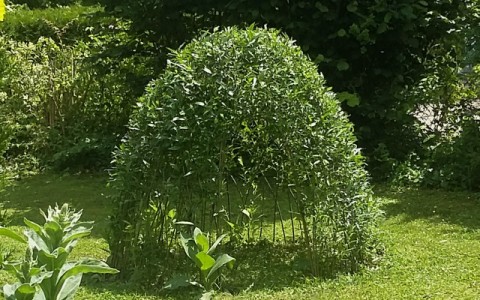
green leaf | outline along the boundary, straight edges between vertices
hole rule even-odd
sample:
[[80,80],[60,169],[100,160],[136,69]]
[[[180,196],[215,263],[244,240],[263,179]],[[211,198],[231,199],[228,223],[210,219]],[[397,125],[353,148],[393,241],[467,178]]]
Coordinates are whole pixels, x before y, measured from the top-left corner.
[[170,209],[167,215],[172,221],[175,217],[176,215],[176,209]]
[[348,70],[350,66],[349,65],[345,60],[340,60],[337,64],[337,68],[339,71],[343,71]]
[[194,240],[196,244],[200,251],[207,252],[209,249],[209,242],[207,237],[203,234],[199,228],[195,228],[194,231]]
[[320,2],[316,2],[315,5],[315,6],[319,11],[324,12],[324,13],[329,11],[328,7],[324,5]]
[[382,23],[378,26],[377,31],[377,33],[381,34],[382,33],[386,32],[388,29],[388,25],[386,23]]
[[345,36],[347,32],[343,29],[341,29],[337,31],[337,35],[340,37],[344,37]]
[[413,9],[413,7],[409,5],[406,5],[400,9],[400,12],[409,19],[415,19],[418,17],[414,14]]
[[185,275],[181,274],[183,275],[177,275],[167,281],[163,289],[170,289],[172,290],[177,289],[182,287],[186,287],[191,285],[191,281],[189,276]]
[[30,273],[31,278],[30,283],[31,284],[33,285],[42,283],[45,279],[49,278],[53,275],[53,271],[46,272],[44,268],[32,268],[31,272]]
[[325,61],[325,59],[324,55],[320,54],[318,55],[317,56],[314,61],[316,63],[320,63],[324,61]]
[[360,103],[360,99],[358,95],[347,92],[342,92],[337,94],[337,99],[341,102],[346,102],[347,105],[351,107],[354,107],[359,105]]
[[350,12],[356,12],[358,9],[358,4],[355,0],[354,2],[348,4],[347,6],[347,10]]
[[228,235],[224,234],[222,235],[218,238],[217,239],[207,252],[207,254],[212,255],[215,250],[220,243],[220,242]]
[[89,227],[79,226],[80,227],[76,227],[71,231],[64,236],[62,240],[61,246],[64,247],[71,241],[73,240],[82,238],[90,235],[91,233],[91,229],[93,228]]
[[389,13],[386,13],[384,17],[384,21],[385,23],[389,23],[393,15],[391,12],[387,12]]
[[209,68],[205,67],[204,68],[203,70],[207,73],[211,75],[212,73],[212,72]]
[[63,281],[70,277],[75,276],[79,274],[91,273],[104,274],[117,274],[119,271],[116,269],[110,267],[105,263],[100,261],[92,260],[86,260],[76,264],[72,267],[68,266],[66,268],[62,268],[61,275],[61,281]]
[[55,235],[64,233],[63,232],[63,230],[59,223],[55,221],[49,221],[45,223],[43,227],[49,234],[55,234]]
[[194,240],[189,237],[187,237],[182,233],[180,233],[180,242],[187,256],[194,261],[195,261],[195,256],[198,252],[198,248],[195,243]]
[[43,227],[40,225],[34,222],[29,220],[26,218],[24,218],[24,223],[31,229],[38,234],[43,234]]
[[194,223],[186,221],[180,221],[173,223],[176,225],[183,225],[194,226]]
[[216,261],[214,263],[206,278],[208,281],[213,276],[218,277],[217,272],[219,270],[223,267],[233,268],[234,263],[236,259],[232,257],[227,254],[222,254],[222,255],[218,257]]
[[239,162],[241,166],[244,166],[243,160],[242,156],[238,156],[238,162]]
[[[8,284],[4,285],[3,290],[4,296],[6,300],[30,300],[34,299],[34,298],[36,291],[35,287],[34,287],[29,284],[27,284],[16,283],[10,285]],[[43,298],[36,298],[40,300]]]
[[51,251],[49,246],[43,238],[31,229],[27,229],[26,231],[25,229],[24,235],[27,236],[29,248],[32,249],[42,250],[49,253]]
[[353,97],[347,100],[347,105],[351,107],[354,107],[359,105],[360,104],[360,100],[359,97],[355,96],[356,97]]
[[0,236],[5,236],[17,241],[22,242],[20,243],[25,243],[27,242],[25,238],[17,234],[9,229],[2,227],[0,227]]
[[82,274],[77,274],[77,275],[67,278],[60,287],[59,291],[57,286],[57,296],[54,300],[68,300],[73,299],[74,296],[76,292],[80,285],[82,278]]
[[15,293],[17,295],[22,294],[20,295],[25,295],[34,294],[36,291],[35,287],[34,287],[29,284],[21,284],[17,289]]
[[215,259],[209,255],[204,252],[198,252],[195,257],[197,257],[196,258],[200,264],[198,266],[202,271],[206,271],[210,270],[215,263]]

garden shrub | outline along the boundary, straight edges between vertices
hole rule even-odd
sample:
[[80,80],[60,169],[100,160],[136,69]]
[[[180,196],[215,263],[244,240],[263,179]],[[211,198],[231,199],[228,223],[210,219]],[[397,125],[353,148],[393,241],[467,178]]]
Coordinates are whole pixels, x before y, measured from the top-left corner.
[[268,237],[277,243],[303,243],[314,274],[332,274],[339,270],[353,271],[369,260],[375,248],[374,228],[378,211],[369,186],[362,155],[356,145],[352,126],[340,108],[340,104],[317,71],[316,67],[291,40],[277,31],[250,27],[244,31],[234,28],[203,35],[177,52],[169,62],[163,75],[149,85],[130,121],[128,134],[116,153],[110,185],[115,189],[110,238],[111,260],[115,267],[131,270],[153,269],[157,262],[167,258],[175,248],[176,233],[175,220],[189,220],[216,236],[244,224],[246,216],[253,219],[253,207],[264,217],[259,230],[252,232],[251,227],[239,232],[237,242],[244,240],[257,241]]
[[[94,63],[90,61],[97,45],[81,43],[72,46],[59,44],[48,38],[41,38],[37,43],[26,43],[3,40],[6,68],[1,82],[3,95],[0,99],[0,122],[3,126],[1,137],[5,136],[4,143],[7,148],[3,153],[8,165],[18,171],[27,172],[43,167],[53,167],[60,170],[73,170],[98,169],[108,166],[111,159],[111,153],[125,132],[134,97],[124,82],[128,81],[129,74],[137,71],[141,72],[146,71],[134,63],[133,59],[120,61],[116,67],[106,71],[100,71]],[[123,72],[126,68],[130,72]]]
[[82,2],[78,0],[9,0],[10,3],[18,5],[26,5],[28,8],[33,9],[42,9],[50,7],[67,6],[73,5]]
[[423,141],[419,149],[413,149],[408,160],[404,162],[384,159],[384,165],[397,166],[389,171],[384,172],[396,186],[401,182],[416,185],[420,184],[435,188],[480,190],[479,169],[479,150],[480,94],[480,67],[472,65],[463,68],[459,65],[451,63],[446,63],[441,66],[427,66],[432,70],[427,73],[417,86],[411,87],[406,97],[414,97],[418,103],[417,109],[414,113],[417,119],[418,134]]
[[425,178],[425,182],[428,186],[439,187],[450,189],[459,189],[476,191],[480,191],[480,109],[473,110],[477,117],[471,115],[462,120],[460,132],[456,135],[439,143],[432,152],[432,157],[430,161],[428,177]]
[[84,6],[77,5],[73,6],[43,9],[43,10],[16,9],[9,13],[8,17],[0,25],[0,32],[2,35],[18,41],[31,42],[36,43],[39,38],[43,37],[67,44],[73,44],[80,40],[85,40],[90,34],[104,23],[112,22],[112,18],[102,16],[96,13],[101,12],[101,7],[97,6]]

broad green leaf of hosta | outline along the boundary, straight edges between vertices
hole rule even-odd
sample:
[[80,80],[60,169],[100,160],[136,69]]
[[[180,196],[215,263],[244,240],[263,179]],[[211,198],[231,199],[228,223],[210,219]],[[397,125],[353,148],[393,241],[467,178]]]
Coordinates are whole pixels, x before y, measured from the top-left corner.
[[4,20],[5,8],[5,4],[4,0],[0,0],[0,21],[3,21]]

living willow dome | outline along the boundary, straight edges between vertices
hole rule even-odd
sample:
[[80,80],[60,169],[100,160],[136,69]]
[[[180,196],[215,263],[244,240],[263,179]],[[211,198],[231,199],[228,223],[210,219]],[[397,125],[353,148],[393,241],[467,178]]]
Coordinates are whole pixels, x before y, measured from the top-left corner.
[[162,258],[177,247],[175,221],[189,221],[214,235],[228,233],[231,242],[269,240],[275,243],[292,243],[304,245],[305,255],[311,260],[313,271],[346,269],[354,270],[368,259],[374,242],[373,231],[378,210],[371,194],[361,154],[356,146],[352,128],[333,93],[327,88],[314,63],[287,37],[275,30],[230,28],[223,31],[203,35],[174,54],[163,75],[149,86],[131,120],[129,133],[117,153],[111,183],[116,189],[110,243],[113,265],[125,269],[146,266],[153,257]]

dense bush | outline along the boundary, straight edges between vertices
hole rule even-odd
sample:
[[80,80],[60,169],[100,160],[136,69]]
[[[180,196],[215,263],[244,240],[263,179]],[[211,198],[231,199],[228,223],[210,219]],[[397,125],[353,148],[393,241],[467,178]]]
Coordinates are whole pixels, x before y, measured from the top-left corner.
[[79,3],[84,2],[80,0],[7,0],[10,4],[24,5],[31,9],[40,9],[52,7],[65,6],[70,6]]
[[74,44],[80,40],[86,40],[90,34],[98,32],[98,28],[101,28],[103,24],[113,23],[113,18],[100,15],[102,9],[98,6],[83,6],[77,5],[68,7],[52,8],[41,10],[17,9],[9,13],[4,22],[0,23],[0,33],[4,36],[18,41],[31,42],[36,43],[40,37],[48,38],[67,44]]
[[458,131],[441,139],[432,151],[432,155],[429,161],[427,174],[425,176],[425,184],[431,186],[452,189],[462,189],[480,191],[480,107],[474,107],[460,115]]
[[113,264],[122,269],[141,270],[147,267],[151,271],[159,260],[170,257],[176,232],[175,220],[189,220],[213,233],[231,232],[230,242],[245,240],[258,241],[267,229],[274,241],[301,242],[305,247],[314,274],[330,274],[339,270],[353,271],[368,260],[374,249],[372,232],[378,212],[367,181],[367,175],[363,168],[363,159],[356,146],[352,128],[333,93],[329,91],[314,65],[293,42],[277,31],[252,29],[242,30],[229,28],[222,32],[207,34],[187,45],[169,62],[164,74],[150,85],[130,121],[130,129],[124,142],[117,151],[111,184],[115,190],[110,242]]
[[419,84],[408,91],[407,97],[413,97],[417,99],[418,104],[414,114],[417,120],[415,129],[423,142],[420,149],[412,149],[407,160],[401,161],[391,158],[386,147],[379,146],[375,153],[377,161],[382,163],[374,170],[395,185],[425,185],[438,188],[480,190],[478,164],[479,151],[480,93],[480,66],[470,66],[462,68],[457,64],[445,64],[441,66],[434,66],[435,72],[430,72],[421,80]]
[[128,82],[130,74],[137,72],[148,73],[145,69],[133,59],[120,61],[113,69],[101,70],[91,61],[96,45],[79,44],[72,46],[57,44],[53,40],[41,38],[36,44],[2,40],[5,69],[1,82],[2,92],[0,110],[0,121],[2,128],[3,145],[7,147],[2,154],[10,167],[23,172],[36,169],[40,166],[52,166],[58,169],[88,169],[108,166],[111,152],[125,131],[135,96],[123,82]]

